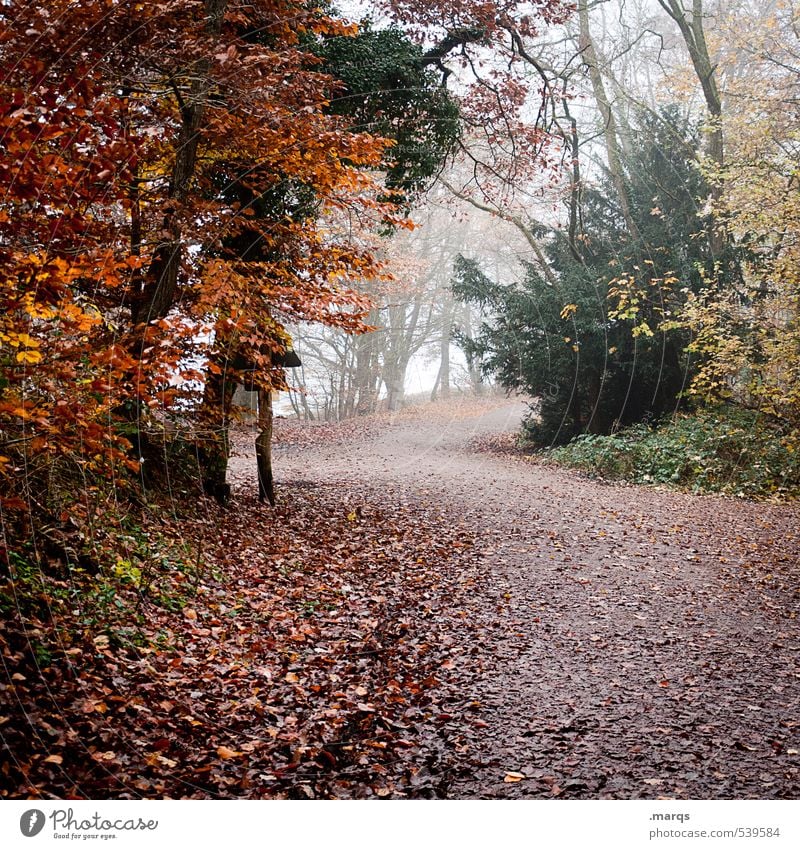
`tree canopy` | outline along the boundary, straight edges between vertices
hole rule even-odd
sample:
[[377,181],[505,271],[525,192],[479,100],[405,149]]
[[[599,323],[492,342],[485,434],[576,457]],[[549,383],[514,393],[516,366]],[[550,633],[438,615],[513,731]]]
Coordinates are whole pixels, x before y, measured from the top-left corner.
[[[287,345],[286,321],[307,321],[362,332],[368,303],[351,285],[381,275],[381,264],[360,234],[372,228],[404,226],[401,206],[430,178],[451,148],[457,133],[457,107],[420,63],[420,52],[396,30],[362,32],[317,8],[287,0],[264,0],[241,8],[219,0],[180,0],[164,5],[98,2],[59,2],[40,7],[13,1],[2,8],[3,147],[0,261],[3,267],[3,376],[0,401],[7,506],[44,498],[50,461],[104,473],[120,464],[132,472],[156,461],[160,449],[147,453],[145,436],[195,406],[207,446],[199,456],[222,466],[230,396],[244,362],[263,389],[284,385],[276,358]],[[29,470],[22,492],[12,483],[21,464]],[[388,87],[388,101],[370,93]],[[360,221],[356,232],[341,216]]]

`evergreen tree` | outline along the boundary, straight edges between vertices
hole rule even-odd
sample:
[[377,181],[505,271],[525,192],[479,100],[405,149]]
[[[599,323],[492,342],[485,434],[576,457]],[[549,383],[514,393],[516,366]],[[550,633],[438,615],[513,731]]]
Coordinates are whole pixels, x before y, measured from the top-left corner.
[[697,199],[708,195],[695,162],[699,136],[675,110],[665,110],[660,116],[641,116],[626,166],[626,183],[639,238],[632,239],[609,179],[600,189],[585,189],[582,200],[582,232],[573,244],[561,230],[549,234],[545,251],[558,285],[548,282],[535,264],[525,264],[523,281],[512,286],[488,279],[474,261],[460,258],[455,266],[454,291],[461,299],[481,306],[488,317],[473,341],[461,340],[469,357],[479,361],[485,373],[494,374],[505,387],[524,390],[538,399],[526,426],[537,443],[563,443],[583,432],[608,433],[620,426],[656,419],[675,410],[692,366],[684,352],[689,340],[683,331],[669,324],[688,292],[699,290],[711,269],[711,256]]
[[316,41],[309,47],[323,62],[320,69],[338,81],[330,99],[330,112],[347,118],[355,131],[391,139],[396,143],[388,150],[385,184],[393,200],[406,203],[429,183],[453,149],[460,133],[458,105],[426,61],[421,47],[415,44],[396,26],[375,30],[369,20],[364,20],[355,36],[333,36]]

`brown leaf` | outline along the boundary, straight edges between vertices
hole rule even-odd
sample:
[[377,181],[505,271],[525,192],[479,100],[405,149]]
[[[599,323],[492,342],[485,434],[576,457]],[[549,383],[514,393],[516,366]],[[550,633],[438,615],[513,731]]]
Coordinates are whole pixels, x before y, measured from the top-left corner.
[[221,746],[217,748],[217,754],[220,758],[225,760],[241,756],[244,753],[241,751],[236,751],[229,748],[225,746]]

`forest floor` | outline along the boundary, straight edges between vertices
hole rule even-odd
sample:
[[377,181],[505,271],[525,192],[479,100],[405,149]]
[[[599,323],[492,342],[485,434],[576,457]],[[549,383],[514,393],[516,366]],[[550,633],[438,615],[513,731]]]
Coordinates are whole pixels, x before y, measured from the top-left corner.
[[4,717],[0,698],[0,734],[11,758],[0,772],[1,795],[58,797],[719,798],[797,798],[800,794],[800,633],[797,616],[800,534],[797,505],[766,504],[595,481],[539,462],[512,447],[525,403],[495,397],[455,400],[331,426],[276,419],[274,460],[278,500],[275,510],[257,504],[252,430],[240,429],[231,463],[234,503],[226,512],[205,501],[194,516],[163,517],[149,530],[196,553],[197,568],[154,580],[137,597],[138,649],[99,633],[65,647],[63,657],[43,660],[29,647],[45,625],[30,619],[0,635],[13,704]]
[[[434,511],[473,536],[469,553],[452,565],[461,592],[435,602],[451,609],[438,622],[448,622],[452,648],[439,705],[438,729],[447,745],[438,754],[442,794],[452,797],[614,797],[767,798],[800,796],[800,526],[797,506],[760,504],[600,482],[537,463],[507,447],[525,409],[523,402],[496,399],[478,404],[466,401],[406,412],[364,439],[278,449],[275,463],[282,480],[336,488],[344,501],[366,511],[400,503],[422,513]],[[252,475],[252,463],[237,466],[242,480]]]

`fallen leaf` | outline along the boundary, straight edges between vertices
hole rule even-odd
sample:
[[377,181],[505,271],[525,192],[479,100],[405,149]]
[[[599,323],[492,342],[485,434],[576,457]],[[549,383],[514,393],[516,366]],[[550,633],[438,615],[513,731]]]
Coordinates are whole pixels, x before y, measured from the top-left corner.
[[217,754],[220,758],[225,760],[241,756],[244,753],[240,751],[236,751],[225,746],[221,746],[217,748]]

